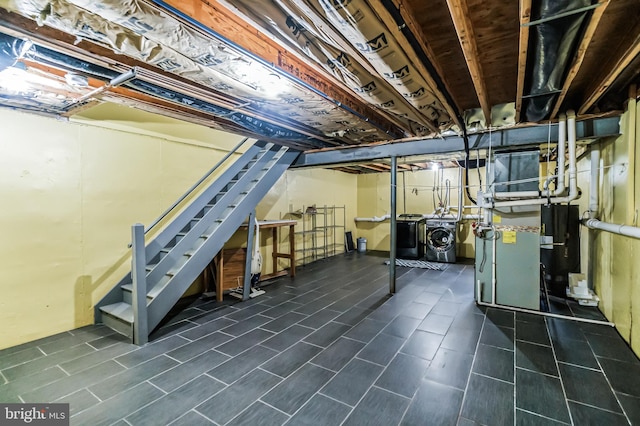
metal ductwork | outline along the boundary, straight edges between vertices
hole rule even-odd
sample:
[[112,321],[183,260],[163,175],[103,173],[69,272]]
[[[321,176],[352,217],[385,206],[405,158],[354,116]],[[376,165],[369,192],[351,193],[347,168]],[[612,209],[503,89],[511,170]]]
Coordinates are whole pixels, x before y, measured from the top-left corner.
[[578,42],[580,34],[587,17],[591,10],[592,0],[541,0],[533,3],[531,28],[529,44],[530,57],[528,67],[527,82],[523,104],[524,121],[536,122],[548,118],[555,101],[562,87],[569,66]]

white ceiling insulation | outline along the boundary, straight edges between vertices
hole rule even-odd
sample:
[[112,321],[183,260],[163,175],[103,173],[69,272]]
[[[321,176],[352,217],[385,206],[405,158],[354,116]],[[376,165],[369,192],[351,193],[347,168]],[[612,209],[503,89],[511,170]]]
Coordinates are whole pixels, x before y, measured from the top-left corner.
[[451,119],[429,85],[413,64],[392,32],[380,20],[369,2],[355,0],[343,2],[292,0],[275,0],[271,2],[259,2],[247,0],[234,0],[228,7],[272,35],[282,43],[315,62],[366,101],[396,116],[413,135],[431,134],[436,129],[445,130],[451,126]]
[[341,140],[332,144],[346,143],[353,144],[388,139],[388,135],[380,128],[366,119],[358,117],[312,91],[306,90],[273,67],[258,60],[224,42],[212,43],[211,38],[162,11],[153,5],[133,0],[126,1],[112,0],[97,2],[86,0],[41,0],[13,1],[1,0],[0,5],[4,8],[75,36],[108,46],[115,51],[155,66],[221,92],[272,115],[291,118],[313,129],[321,129],[327,140],[334,138]]

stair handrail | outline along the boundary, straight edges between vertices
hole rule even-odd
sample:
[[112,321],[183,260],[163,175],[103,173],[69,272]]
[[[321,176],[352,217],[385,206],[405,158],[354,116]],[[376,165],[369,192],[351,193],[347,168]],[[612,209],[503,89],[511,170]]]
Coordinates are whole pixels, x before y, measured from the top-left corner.
[[[227,159],[238,151],[238,150],[249,138],[246,137],[241,141],[209,170],[166,210],[148,227],[144,231],[145,235],[157,225],[176,207],[183,201],[217,170]],[[131,247],[130,243],[129,247]]]

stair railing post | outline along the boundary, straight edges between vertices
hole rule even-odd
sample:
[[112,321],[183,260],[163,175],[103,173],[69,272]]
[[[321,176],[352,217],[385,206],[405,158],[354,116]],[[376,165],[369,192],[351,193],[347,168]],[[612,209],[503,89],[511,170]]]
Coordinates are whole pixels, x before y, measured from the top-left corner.
[[251,271],[252,259],[254,251],[254,245],[255,223],[256,211],[253,209],[249,216],[248,222],[247,243],[247,250],[246,255],[244,276],[243,287],[243,296],[242,300],[245,301],[250,298],[251,284]]
[[148,322],[147,307],[146,264],[145,244],[144,235],[144,224],[137,223],[132,226],[132,292],[133,324],[133,343],[137,345],[145,345],[148,341]]

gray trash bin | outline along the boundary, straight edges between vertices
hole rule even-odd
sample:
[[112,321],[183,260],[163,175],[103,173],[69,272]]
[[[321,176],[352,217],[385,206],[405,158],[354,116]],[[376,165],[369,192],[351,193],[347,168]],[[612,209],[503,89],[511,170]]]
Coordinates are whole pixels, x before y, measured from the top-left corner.
[[366,245],[367,241],[366,238],[365,238],[359,237],[361,238],[357,238],[357,251],[362,253],[365,252],[366,252]]

